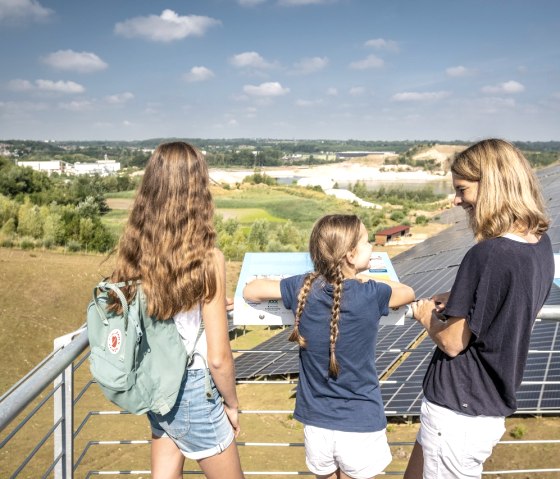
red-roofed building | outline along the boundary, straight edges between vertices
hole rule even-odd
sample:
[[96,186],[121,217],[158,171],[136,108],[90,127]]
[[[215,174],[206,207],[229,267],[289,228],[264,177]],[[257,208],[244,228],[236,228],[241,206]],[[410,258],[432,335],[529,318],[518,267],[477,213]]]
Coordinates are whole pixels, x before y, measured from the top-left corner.
[[409,234],[410,226],[403,225],[399,225],[394,227],[389,228],[379,231],[375,234],[375,245],[383,245],[392,240],[400,238]]

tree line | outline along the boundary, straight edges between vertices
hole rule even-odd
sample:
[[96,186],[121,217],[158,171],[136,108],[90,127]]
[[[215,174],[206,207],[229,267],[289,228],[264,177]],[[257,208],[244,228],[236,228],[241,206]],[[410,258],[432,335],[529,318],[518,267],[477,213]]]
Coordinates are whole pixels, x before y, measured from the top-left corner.
[[88,176],[69,177],[56,175],[48,176],[44,173],[28,168],[16,166],[10,160],[0,157],[0,246],[19,246],[23,248],[30,248],[38,246],[49,248],[56,247],[64,247],[73,251],[86,250],[105,252],[111,249],[115,243],[115,238],[101,220],[101,215],[109,211],[105,198],[105,193],[130,190],[136,187],[135,180],[127,175],[106,177]]

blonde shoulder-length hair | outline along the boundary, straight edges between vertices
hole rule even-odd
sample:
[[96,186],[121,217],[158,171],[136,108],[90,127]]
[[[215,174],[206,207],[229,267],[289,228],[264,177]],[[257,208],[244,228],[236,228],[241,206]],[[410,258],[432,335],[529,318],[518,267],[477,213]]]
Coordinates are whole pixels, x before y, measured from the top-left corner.
[[520,150],[508,142],[500,139],[485,139],[471,146],[456,156],[451,165],[451,172],[465,180],[478,182],[478,197],[473,214],[469,215],[470,226],[477,240],[482,240],[500,236],[512,230],[526,230],[539,236],[547,231],[549,224],[539,183],[529,163]]
[[[216,295],[217,285],[214,250],[216,234],[213,224],[213,202],[209,187],[209,176],[204,156],[195,148],[186,142],[172,142],[158,146],[148,161],[143,178],[137,192],[129,218],[119,243],[116,268],[112,277],[113,281],[140,279],[147,301],[147,313],[160,319],[169,319],[179,312],[190,310],[198,303],[211,300]],[[130,287],[125,294],[130,301],[136,288]]]

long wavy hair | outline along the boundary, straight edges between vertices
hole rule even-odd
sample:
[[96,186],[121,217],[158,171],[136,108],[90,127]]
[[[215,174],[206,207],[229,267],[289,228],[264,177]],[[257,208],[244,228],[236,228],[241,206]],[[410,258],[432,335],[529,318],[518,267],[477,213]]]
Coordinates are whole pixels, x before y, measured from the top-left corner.
[[[162,320],[171,318],[179,312],[189,310],[199,303],[210,300],[215,296],[217,288],[216,273],[213,260],[216,234],[213,224],[213,202],[209,187],[209,178],[207,166],[202,154],[195,148],[186,142],[172,142],[159,145],[149,159],[126,226],[119,243],[116,268],[112,276],[113,282],[140,279],[146,297],[148,314]],[[135,293],[135,287],[130,285],[124,292],[130,302]]]
[[500,139],[487,139],[476,143],[457,155],[451,164],[451,172],[469,181],[478,182],[478,195],[475,209],[469,216],[469,225],[478,241],[500,236],[511,230],[527,229],[529,232],[540,236],[547,231],[549,224],[539,183],[530,165],[519,149],[508,142]]
[[339,373],[339,367],[336,357],[336,343],[339,333],[340,312],[344,277],[343,270],[347,263],[346,255],[357,247],[360,236],[361,220],[355,215],[344,215],[336,214],[322,217],[316,222],[310,236],[309,249],[315,272],[306,275],[298,296],[298,305],[296,310],[294,327],[289,340],[297,343],[302,347],[306,347],[306,341],[299,331],[300,319],[313,283],[317,278],[321,277],[327,282],[333,285],[333,302],[331,311],[330,328],[329,374],[333,377],[337,377]]

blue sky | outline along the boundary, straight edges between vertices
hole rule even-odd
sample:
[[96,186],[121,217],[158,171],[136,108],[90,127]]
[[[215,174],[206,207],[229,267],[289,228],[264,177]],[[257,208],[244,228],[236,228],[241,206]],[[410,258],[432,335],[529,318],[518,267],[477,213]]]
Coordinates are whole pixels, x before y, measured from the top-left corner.
[[472,141],[489,135],[515,140],[560,140],[560,2],[553,0],[151,0],[0,0],[0,139],[127,140],[166,137],[403,140],[427,139]]

